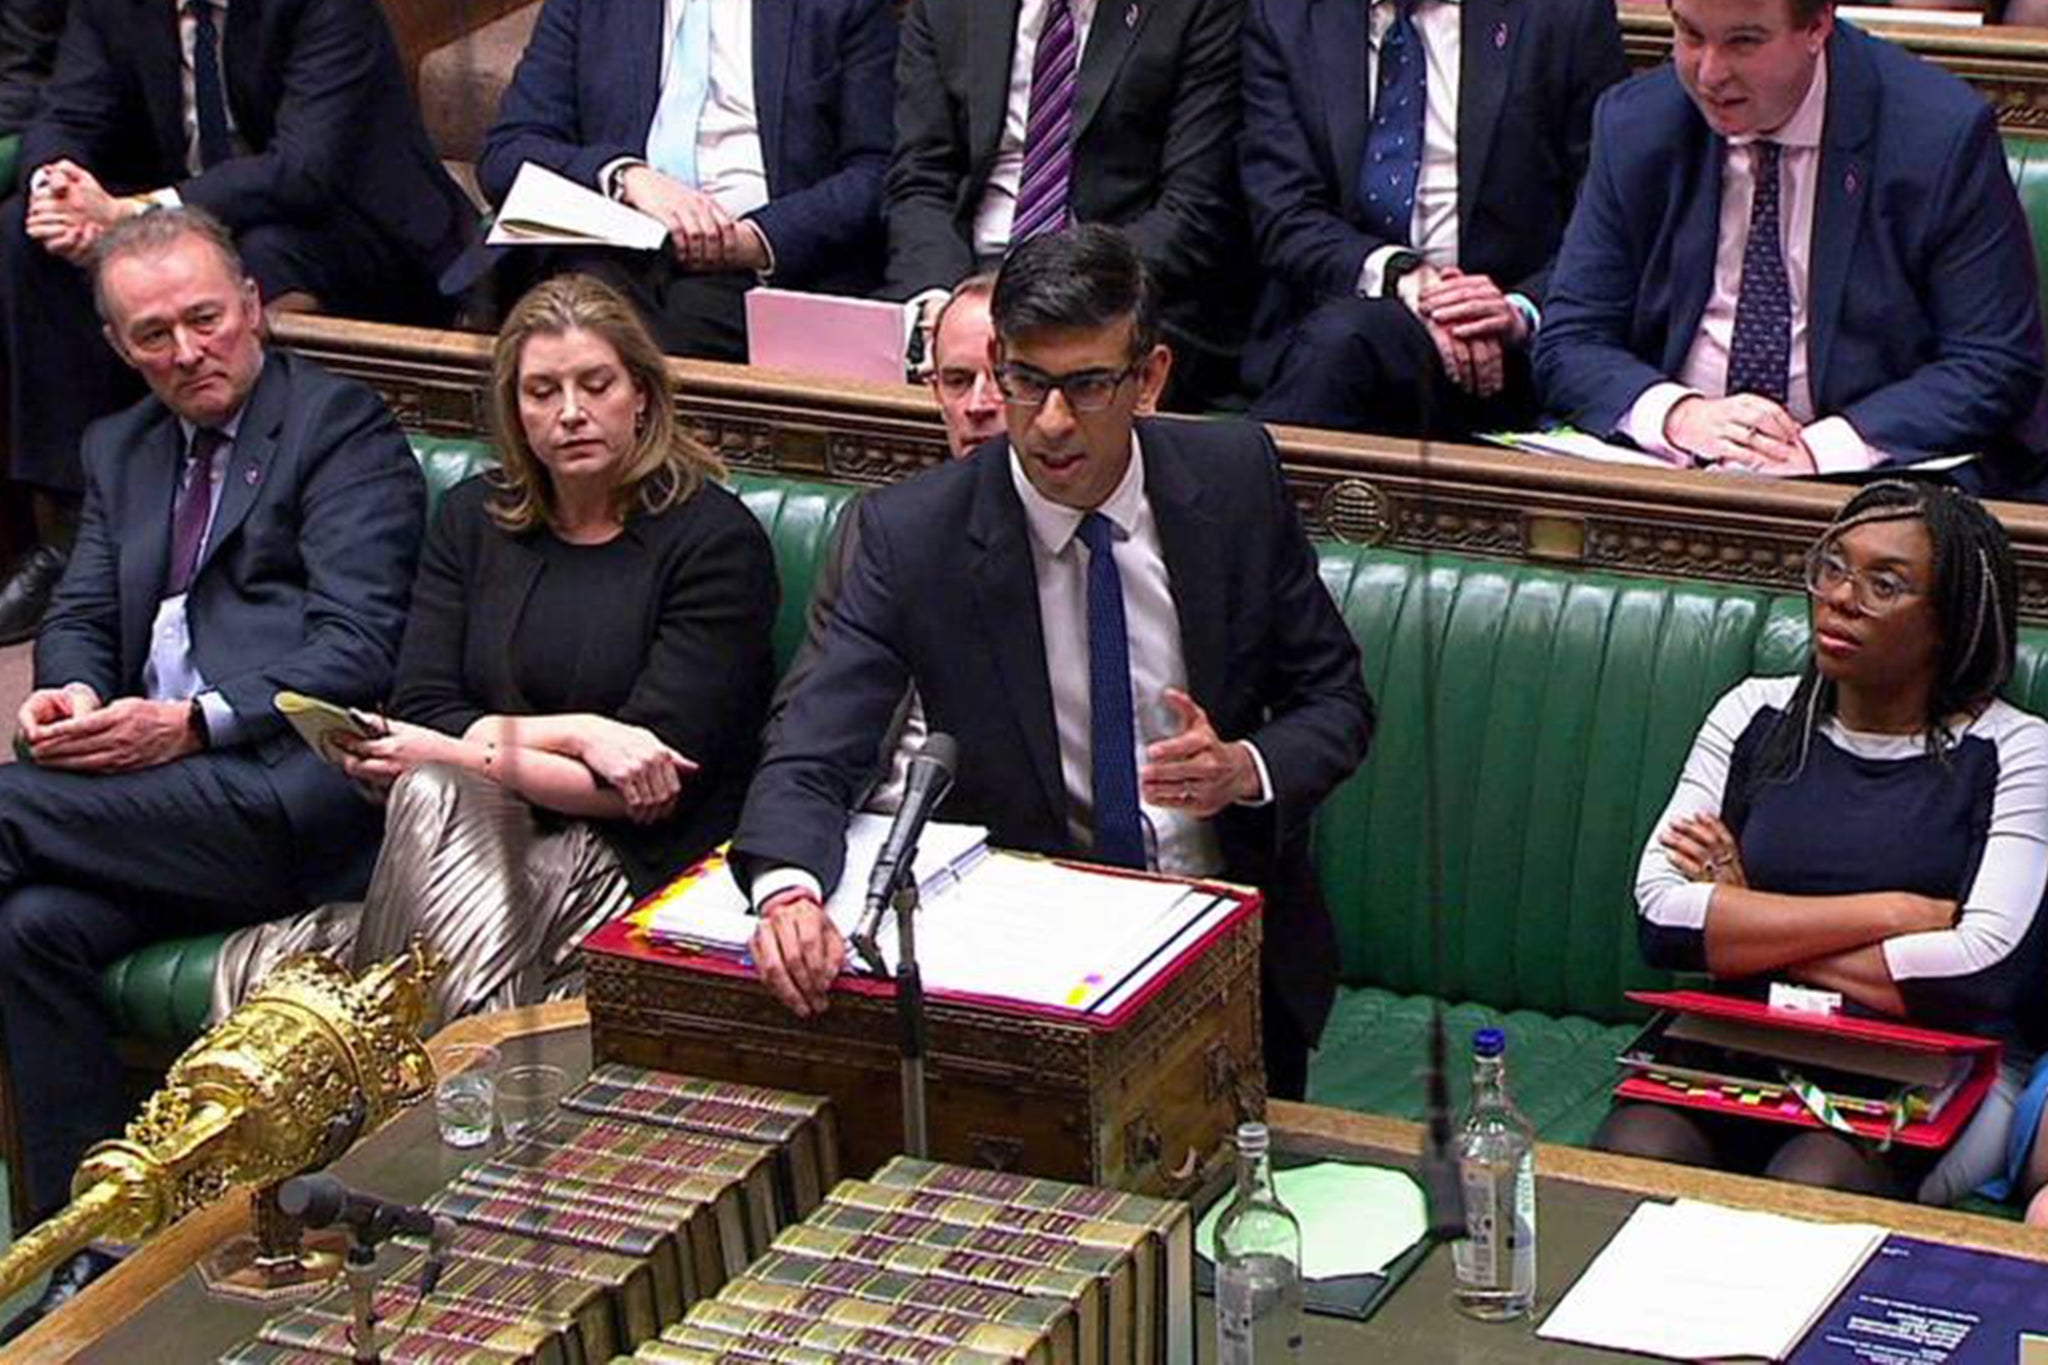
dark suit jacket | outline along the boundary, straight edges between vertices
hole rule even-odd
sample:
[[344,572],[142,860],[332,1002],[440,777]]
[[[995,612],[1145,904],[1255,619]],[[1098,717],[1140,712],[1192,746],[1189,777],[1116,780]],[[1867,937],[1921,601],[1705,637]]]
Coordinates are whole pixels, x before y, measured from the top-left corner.
[[[1073,854],[1038,612],[1036,581],[1024,512],[1011,480],[1008,442],[999,438],[968,457],[867,496],[859,507],[861,544],[809,682],[794,695],[749,795],[734,844],[742,877],[770,864],[806,868],[830,890],[841,877],[847,809],[873,766],[875,741],[910,681],[921,693],[932,729],[954,735],[962,757],[945,818],[987,824],[1000,847]],[[1240,423],[1190,423],[1155,418],[1139,423],[1148,492],[1173,590],[1191,692],[1224,737],[1253,740],[1270,768],[1275,800],[1265,807],[1231,807],[1215,819],[1228,875],[1267,890],[1266,951],[1270,982],[1309,1040],[1318,1036],[1333,997],[1338,965],[1334,934],[1308,858],[1309,819],[1317,805],[1363,758],[1373,723],[1355,644],[1329,598],[1264,429]]]
[[[729,835],[754,766],[763,709],[775,675],[770,636],[780,596],[772,550],[759,521],[725,489],[707,484],[688,500],[657,515],[633,515],[622,534],[634,566],[592,610],[593,627],[624,647],[588,650],[585,658],[638,659],[638,667],[607,671],[591,665],[579,672],[573,710],[593,712],[646,728],[699,764],[669,818],[649,826],[609,820],[598,827],[621,860],[636,895],[653,890]],[[545,565],[536,544],[544,529],[513,536],[486,514],[494,483],[488,473],[463,483],[444,498],[423,554],[399,664],[393,710],[404,718],[458,736],[485,714],[535,714],[523,686],[520,623]]]
[[[1365,0],[1249,0],[1245,26],[1242,179],[1265,283],[1246,370],[1263,383],[1293,327],[1322,300],[1354,295],[1365,258],[1387,242],[1363,228],[1357,181],[1371,117],[1367,88],[1369,8]],[[1610,0],[1465,0],[1461,4],[1457,125],[1459,264],[1542,305],[1549,272],[1587,162],[1594,104],[1603,91],[1628,75],[1614,6]]]
[[[1221,289],[1240,274],[1231,252],[1243,239],[1232,158],[1239,129],[1238,51],[1243,0],[1099,0],[1077,72],[1070,204],[1076,220],[1116,225],[1130,234],[1170,307]],[[889,251],[888,293],[904,298],[929,288],[949,288],[975,270],[972,227],[1004,130],[1019,0],[912,0],[904,18],[896,82],[896,145],[887,180]]]
[[[375,852],[376,813],[288,729],[272,705],[277,691],[292,690],[348,705],[375,705],[390,689],[424,522],[424,483],[404,436],[374,392],[284,351],[272,349],[248,403],[225,472],[218,509],[188,594],[187,612],[195,664],[235,712],[250,752],[265,765],[298,841],[308,895],[317,901],[338,885],[359,890]],[[89,428],[82,449],[86,488],[76,547],[35,644],[37,686],[85,681],[104,699],[138,695],[169,564],[171,507],[185,445],[180,425],[168,409],[152,397]]]
[[[754,95],[770,201],[750,216],[768,238],[776,258],[775,284],[828,292],[859,292],[872,288],[879,273],[881,184],[890,144],[890,85],[896,38],[887,0],[753,0]],[[599,170],[619,157],[642,157],[660,93],[660,64],[665,48],[662,0],[548,0],[507,90],[478,165],[479,182],[491,200],[501,202],[522,163],[532,161],[596,189]]]
[[229,6],[222,35],[224,81],[231,115],[250,152],[188,177],[176,7],[161,0],[73,0],[54,73],[35,121],[24,135],[23,179],[39,165],[67,156],[91,171],[115,194],[175,185],[184,201],[212,212],[237,233],[259,225],[347,218],[362,222],[436,273],[458,254],[475,227],[476,214],[428,144],[378,0],[238,0]]
[[[1903,459],[1980,449],[1995,452],[1973,475],[1979,487],[2005,492],[2034,482],[2048,441],[2042,408],[2043,342],[2031,238],[2008,173],[1992,110],[1968,86],[1936,67],[1838,20],[1826,49],[1829,77],[1809,281],[1808,371],[1818,416],[1845,416],[1864,439]],[[1534,360],[1547,407],[1591,433],[1612,434],[1643,390],[1679,373],[1713,286],[1725,141],[1712,133],[1667,65],[1613,90],[1598,107],[1592,163],[1553,276]]]

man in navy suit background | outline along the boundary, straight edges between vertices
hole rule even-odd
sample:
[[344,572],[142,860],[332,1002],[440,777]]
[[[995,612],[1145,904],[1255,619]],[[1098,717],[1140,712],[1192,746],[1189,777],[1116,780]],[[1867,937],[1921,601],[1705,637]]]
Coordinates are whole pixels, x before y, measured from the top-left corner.
[[1254,412],[1266,420],[1341,429],[1457,435],[1528,424],[1537,411],[1526,348],[1539,322],[1546,281],[1587,161],[1594,103],[1627,73],[1615,9],[1610,0],[1250,0],[1245,27],[1242,175],[1266,282],[1246,359],[1246,380],[1261,395]]
[[1764,474],[1858,471],[1935,455],[1982,452],[1956,479],[1991,496],[2027,496],[2044,472],[2043,340],[2032,246],[1990,108],[1956,77],[1835,19],[1829,0],[1672,0],[1674,63],[1616,88],[1598,109],[1592,162],[1554,274],[1535,363],[1546,406],[1595,436],[1622,436],[1679,464],[1729,465]]
[[863,294],[879,283],[882,258],[880,196],[890,146],[895,26],[886,0],[548,0],[504,97],[478,165],[479,182],[492,202],[502,202],[522,163],[536,163],[660,219],[671,229],[667,253],[551,252],[539,268],[595,272],[627,293],[670,353],[726,360],[746,359],[743,292],[756,282],[825,293]]
[[[262,343],[260,298],[222,226],[194,209],[156,209],[112,227],[96,245],[95,279],[109,340],[154,396],[93,426],[84,437],[86,493],[77,546],[35,646],[35,688],[17,715],[19,762],[0,766],[0,1026],[27,1166],[26,1210],[35,1219],[62,1207],[75,1165],[90,1142],[113,1135],[127,1116],[98,974],[108,962],[155,939],[247,924],[330,900],[358,899],[377,853],[382,816],[287,728],[272,702],[286,688],[347,705],[374,705],[390,687],[425,516],[423,479],[401,432],[374,392]],[[43,1300],[0,1334],[0,1341],[76,1291],[107,1263],[89,1251],[60,1268]]]
[[83,267],[93,239],[113,222],[154,203],[180,202],[204,208],[228,226],[267,303],[396,321],[439,324],[451,311],[435,283],[473,234],[478,215],[431,150],[378,0],[202,0],[73,0],[53,72],[21,146],[25,193],[0,206],[0,318],[4,318],[11,441],[7,476],[34,490],[40,543],[0,589],[0,645],[31,638],[62,568],[80,495],[79,441],[89,422],[139,398],[142,388],[103,343]]
[[1263,949],[1265,1053],[1271,1092],[1298,1099],[1337,983],[1337,943],[1307,849],[1314,807],[1363,760],[1374,720],[1356,646],[1330,598],[1263,427],[1135,417],[1164,387],[1171,364],[1134,246],[1113,228],[1085,225],[1021,242],[1002,266],[993,301],[996,373],[1006,399],[1008,434],[945,466],[869,495],[859,505],[859,542],[809,675],[793,691],[750,792],[732,850],[763,919],[753,954],[771,988],[801,1014],[822,1008],[844,951],[819,902],[841,878],[848,810],[874,771],[877,743],[913,683],[932,731],[954,735],[961,753],[946,818],[987,825],[997,846],[1257,884],[1266,895]]

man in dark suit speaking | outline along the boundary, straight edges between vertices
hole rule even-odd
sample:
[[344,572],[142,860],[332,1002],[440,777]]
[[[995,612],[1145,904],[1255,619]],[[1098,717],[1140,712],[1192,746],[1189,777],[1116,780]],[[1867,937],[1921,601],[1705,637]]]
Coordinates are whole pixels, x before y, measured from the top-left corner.
[[1143,264],[1116,230],[1086,226],[1025,241],[1004,264],[993,299],[996,371],[1006,397],[1008,433],[962,460],[869,496],[860,506],[860,545],[809,680],[797,689],[753,785],[734,842],[734,862],[762,916],[754,956],[770,986],[801,1015],[822,1008],[844,951],[819,902],[841,877],[847,810],[873,768],[876,741],[910,682],[917,686],[932,730],[953,734],[962,754],[946,816],[987,825],[1000,846],[1253,883],[1265,891],[1264,1016],[1270,1090],[1296,1098],[1335,991],[1338,947],[1308,856],[1309,816],[1363,758],[1374,721],[1356,646],[1323,585],[1268,437],[1254,425],[1133,418],[1166,382],[1172,354],[1159,342]]
[[1535,358],[1538,386],[1549,409],[1597,437],[1623,436],[1679,465],[1725,465],[1762,474],[1851,473],[1930,456],[1981,453],[1956,479],[1987,496],[2030,495],[2048,468],[2048,413],[2042,406],[2043,338],[2032,244],[1989,105],[1953,75],[1836,19],[1830,0],[1671,0],[1675,61],[1613,90],[1598,107],[1591,164],[1553,274]]
[[[95,282],[110,341],[155,395],[91,427],[83,442],[86,494],[77,547],[36,643],[36,688],[18,712],[17,747],[26,761],[0,767],[0,1022],[27,1162],[26,1208],[36,1218],[60,1208],[83,1149],[117,1130],[126,1114],[98,973],[106,963],[156,938],[227,927],[361,894],[376,852],[382,817],[290,731],[272,706],[280,689],[369,706],[389,689],[423,524],[423,480],[400,431],[373,392],[262,343],[260,300],[223,227],[195,210],[158,209],[110,228],[95,249]],[[35,1317],[105,1267],[87,1251],[59,1270]]]

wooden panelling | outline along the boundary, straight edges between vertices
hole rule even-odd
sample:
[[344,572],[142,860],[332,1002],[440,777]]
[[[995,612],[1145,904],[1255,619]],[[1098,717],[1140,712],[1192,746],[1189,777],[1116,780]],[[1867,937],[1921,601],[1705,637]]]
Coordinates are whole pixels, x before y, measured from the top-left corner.
[[[1591,464],[1503,450],[1276,427],[1284,468],[1303,514],[1315,533],[1353,542],[1797,590],[1802,555],[1849,492],[1840,486]],[[737,365],[671,360],[684,417],[737,468],[871,486],[889,481],[946,458],[936,405],[923,388],[800,379]],[[480,436],[485,428],[488,337],[299,316],[277,321],[277,339],[377,388],[408,428],[449,436]],[[2021,614],[2030,621],[2048,623],[2048,509],[2000,504],[2021,556]]]

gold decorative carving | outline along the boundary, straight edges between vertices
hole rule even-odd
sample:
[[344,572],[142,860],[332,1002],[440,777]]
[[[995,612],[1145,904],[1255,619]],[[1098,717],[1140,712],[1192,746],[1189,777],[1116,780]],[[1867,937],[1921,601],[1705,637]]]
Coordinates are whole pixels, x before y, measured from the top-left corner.
[[1335,539],[1358,545],[1377,546],[1386,543],[1393,530],[1394,518],[1389,499],[1368,480],[1348,477],[1327,487],[1317,502],[1311,521]]

